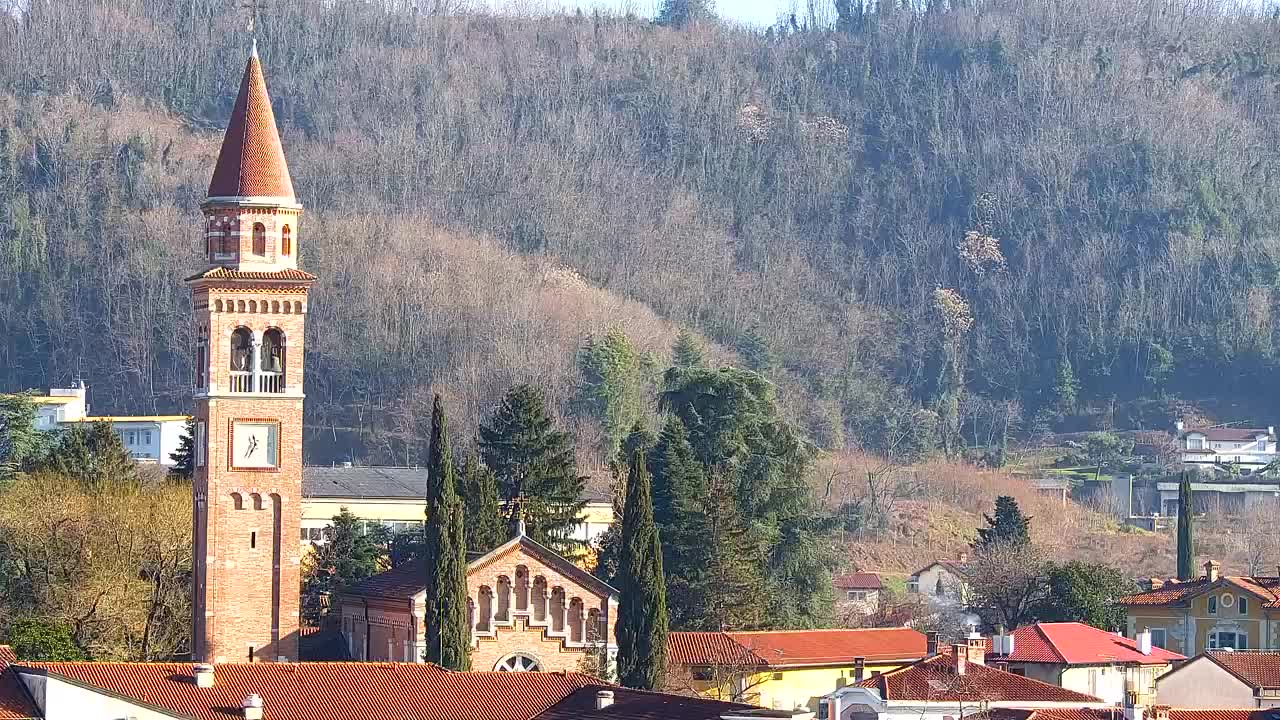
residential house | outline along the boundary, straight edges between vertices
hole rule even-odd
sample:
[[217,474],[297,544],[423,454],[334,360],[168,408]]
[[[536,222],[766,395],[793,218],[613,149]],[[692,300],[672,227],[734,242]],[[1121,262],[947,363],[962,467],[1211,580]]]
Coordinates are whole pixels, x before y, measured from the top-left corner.
[[141,463],[151,463],[167,466],[173,466],[172,454],[176,453],[187,430],[188,415],[144,415],[138,416],[88,415],[87,386],[78,382],[74,388],[52,388],[47,395],[29,396],[36,408],[35,428],[45,431],[53,431],[67,428],[75,424],[106,421],[121,439],[123,445],[133,459]]
[[968,718],[980,713],[1016,708],[1079,710],[1083,708],[1108,708],[1112,705],[1096,697],[985,665],[986,638],[972,636],[966,642],[902,668],[885,673],[835,691],[824,697],[817,716],[823,720],[950,720],[957,717]]
[[812,714],[762,713],[758,708],[700,698],[639,691],[618,687],[579,673],[509,673],[453,672],[428,664],[318,663],[229,663],[225,664],[45,662],[6,664],[0,676],[0,718],[7,720],[184,720],[403,720],[652,720],[748,720],[762,718],[805,720]]
[[1219,709],[1228,708],[1280,708],[1280,652],[1266,651],[1208,651],[1190,660],[1157,680],[1157,703],[1183,708]]
[[1039,623],[1022,627],[1009,634],[998,634],[992,638],[992,651],[986,655],[987,664],[1030,678],[1096,697],[1114,704],[1124,703],[1128,691],[1137,692],[1139,701],[1154,699],[1156,678],[1170,670],[1175,662],[1185,660],[1183,656],[1152,645],[1150,633],[1139,633],[1137,641],[1077,622]]
[[671,632],[668,639],[668,690],[744,702],[775,709],[807,708],[816,711],[821,697],[842,686],[909,664],[926,655],[928,640],[924,634],[908,628],[881,629],[837,629],[742,632]]
[[1258,471],[1279,458],[1274,427],[1256,428],[1221,426],[1188,428],[1179,420],[1175,425],[1182,464],[1189,466],[1209,469],[1233,465],[1247,472]]
[[879,607],[881,594],[884,588],[879,573],[856,572],[834,578],[833,583],[837,608],[843,613],[868,615],[874,613]]
[[1225,576],[1220,574],[1220,563],[1211,560],[1204,564],[1204,574],[1190,581],[1153,581],[1152,589],[1123,598],[1118,602],[1127,608],[1126,636],[1134,639],[1141,630],[1150,630],[1153,645],[1190,657],[1206,650],[1227,649],[1280,649],[1280,580],[1279,576]]
[[[467,572],[468,610],[472,642],[472,667],[477,670],[520,671],[572,671],[597,658],[607,660],[617,654],[614,636],[618,602],[617,590],[520,532],[512,540],[469,561]],[[425,650],[426,624],[433,620],[427,614],[425,582],[427,572],[421,560],[375,575],[342,591],[332,604],[337,609],[348,657],[368,661],[422,662]]]
[[[381,524],[395,531],[399,531],[421,526],[425,520],[427,471],[424,467],[353,466],[350,462],[335,466],[304,466],[302,473],[301,538],[306,544],[322,542],[324,529],[332,523],[332,518],[345,507],[364,522]],[[586,504],[570,537],[584,541],[595,541],[615,520],[609,488],[589,483],[583,498]]]
[[968,583],[968,553],[961,553],[957,560],[937,560],[912,574],[909,578],[907,587],[909,593],[917,593],[926,597],[932,602],[956,605],[967,605],[972,595]]

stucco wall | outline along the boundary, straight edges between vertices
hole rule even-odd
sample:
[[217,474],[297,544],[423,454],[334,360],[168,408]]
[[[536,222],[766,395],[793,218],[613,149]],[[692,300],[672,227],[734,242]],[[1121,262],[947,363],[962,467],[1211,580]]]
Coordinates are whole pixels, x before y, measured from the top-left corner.
[[1201,657],[1192,660],[1176,671],[1157,680],[1157,701],[1161,704],[1179,708],[1196,709],[1232,708],[1240,709],[1257,707],[1252,689],[1207,658]]
[[22,678],[38,707],[42,708],[45,720],[118,720],[122,718],[131,718],[137,720],[171,720],[177,716],[157,712],[142,706],[85,689],[58,679],[23,673]]

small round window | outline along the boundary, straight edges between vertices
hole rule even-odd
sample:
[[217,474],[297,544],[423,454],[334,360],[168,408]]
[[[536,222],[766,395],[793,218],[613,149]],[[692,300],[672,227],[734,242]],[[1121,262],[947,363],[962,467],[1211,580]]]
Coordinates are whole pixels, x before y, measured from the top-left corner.
[[1234,603],[1234,596],[1229,593],[1224,593],[1221,597],[1220,603],[1224,607],[1231,607]]
[[494,667],[494,671],[513,672],[537,672],[541,670],[539,661],[535,658],[531,656],[519,653],[515,653],[500,660]]

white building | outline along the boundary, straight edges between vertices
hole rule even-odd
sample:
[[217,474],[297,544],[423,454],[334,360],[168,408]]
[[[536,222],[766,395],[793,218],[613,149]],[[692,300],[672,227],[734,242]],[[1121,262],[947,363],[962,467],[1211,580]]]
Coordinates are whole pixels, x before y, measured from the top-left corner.
[[87,389],[82,382],[72,388],[51,388],[48,395],[30,397],[36,408],[35,427],[40,430],[53,431],[67,428],[79,423],[108,422],[120,437],[125,448],[137,462],[173,466],[171,455],[176,452],[186,431],[187,415],[113,416],[88,415]]
[[1216,466],[1236,465],[1245,473],[1260,470],[1280,457],[1277,447],[1274,425],[1264,428],[1247,428],[1220,426],[1187,429],[1179,420],[1175,424],[1182,463],[1186,465],[1210,469]]

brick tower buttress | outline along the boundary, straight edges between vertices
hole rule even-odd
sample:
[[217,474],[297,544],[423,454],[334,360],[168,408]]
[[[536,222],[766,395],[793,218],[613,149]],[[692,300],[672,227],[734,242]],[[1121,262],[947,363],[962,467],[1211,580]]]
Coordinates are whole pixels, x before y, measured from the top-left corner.
[[193,659],[206,662],[297,661],[301,545],[299,540],[302,458],[304,335],[309,289],[315,277],[297,268],[300,206],[295,197],[256,50],[248,62],[204,205],[207,268],[186,280],[191,289],[196,330],[194,403],[196,464],[193,485]]

